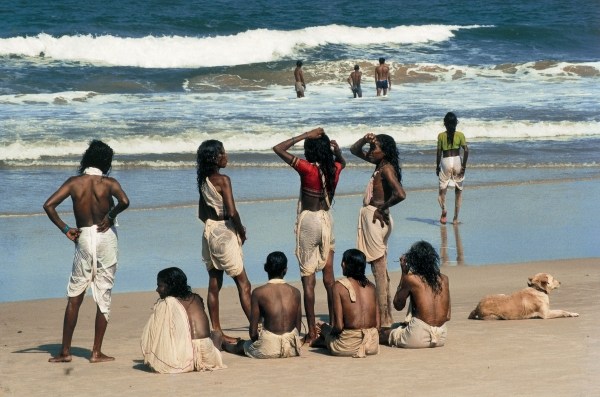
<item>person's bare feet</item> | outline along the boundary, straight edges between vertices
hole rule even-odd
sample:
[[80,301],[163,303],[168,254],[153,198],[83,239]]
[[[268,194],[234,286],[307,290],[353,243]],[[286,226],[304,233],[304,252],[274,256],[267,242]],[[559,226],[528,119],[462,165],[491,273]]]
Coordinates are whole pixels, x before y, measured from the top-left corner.
[[211,333],[210,337],[214,345],[219,351],[223,351],[223,335],[221,332],[211,331]]
[[454,218],[453,221],[453,225],[457,225],[461,223],[457,218]]
[[447,223],[447,213],[446,211],[442,211],[441,217],[440,219],[440,223],[444,225]]
[[48,362],[55,363],[67,362],[71,362],[72,360],[72,356],[69,354],[65,355],[63,354],[59,354],[59,355],[52,357],[48,360]]
[[108,356],[100,352],[101,353],[93,353],[89,360],[91,364],[92,363],[97,363],[113,361],[116,359],[113,357]]

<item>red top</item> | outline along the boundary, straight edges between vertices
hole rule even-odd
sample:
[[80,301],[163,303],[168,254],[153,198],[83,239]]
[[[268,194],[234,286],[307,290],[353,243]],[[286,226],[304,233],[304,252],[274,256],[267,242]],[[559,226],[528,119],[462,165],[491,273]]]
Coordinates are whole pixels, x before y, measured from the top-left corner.
[[[301,187],[302,193],[312,197],[323,198],[325,197],[323,186],[319,172],[319,168],[315,163],[311,163],[303,159],[295,157],[292,161],[291,166],[299,173],[301,180]],[[333,191],[329,192],[330,198],[333,194],[337,185],[342,168],[342,164],[338,162],[335,162],[335,177],[333,183]]]

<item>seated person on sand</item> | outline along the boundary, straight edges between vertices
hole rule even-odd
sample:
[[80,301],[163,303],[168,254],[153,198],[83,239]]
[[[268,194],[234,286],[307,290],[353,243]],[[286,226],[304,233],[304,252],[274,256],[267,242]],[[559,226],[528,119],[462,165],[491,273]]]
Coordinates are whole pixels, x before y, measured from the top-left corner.
[[[227,352],[244,355],[254,358],[285,358],[301,355],[301,345],[299,334],[302,324],[301,295],[298,289],[286,283],[283,279],[287,271],[287,258],[284,253],[277,251],[269,254],[264,267],[269,279],[268,283],[255,289],[252,293],[251,304],[251,318],[249,331],[251,340],[246,341],[240,340],[235,344],[223,342],[223,347]],[[259,321],[263,318],[262,329],[259,334]]]
[[380,318],[375,287],[365,276],[366,257],[359,249],[349,249],[344,252],[341,266],[345,277],[335,282],[333,294],[334,314],[333,327],[326,323],[320,323],[320,336],[315,346],[326,347],[333,356],[351,356],[357,358],[363,358],[367,355],[374,355],[379,353],[379,337]]
[[160,297],[156,303],[152,313],[142,333],[141,346],[145,364],[155,371],[161,373],[176,373],[213,370],[227,368],[222,361],[221,353],[215,346],[211,338],[209,323],[202,298],[197,294],[192,292],[184,272],[175,266],[160,271],[157,276],[157,291]]
[[448,276],[440,273],[439,266],[439,256],[429,242],[419,241],[411,246],[408,252],[400,258],[402,273],[400,282],[393,301],[395,309],[400,311],[405,307],[407,299],[411,298],[404,323],[394,324],[392,328],[382,329],[380,335],[380,343],[395,347],[410,348],[418,348],[439,347],[445,344],[447,333],[446,322],[450,320],[451,314]]

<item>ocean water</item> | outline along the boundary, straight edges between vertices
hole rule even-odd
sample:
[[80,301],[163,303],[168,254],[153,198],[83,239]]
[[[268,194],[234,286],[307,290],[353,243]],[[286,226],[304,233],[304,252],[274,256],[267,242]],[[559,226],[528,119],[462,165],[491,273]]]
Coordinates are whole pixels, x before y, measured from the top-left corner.
[[[600,175],[600,4],[596,1],[559,1],[471,0],[452,4],[442,1],[378,1],[378,11],[369,4],[343,0],[298,2],[289,0],[223,1],[184,0],[76,1],[8,0],[0,3],[0,166],[0,228],[4,229],[1,251],[7,253],[21,247],[7,230],[18,221],[20,234],[40,225],[42,202],[75,170],[89,140],[99,138],[111,145],[116,152],[112,175],[119,179],[130,196],[133,210],[189,207],[198,201],[194,167],[196,147],[205,139],[220,139],[231,157],[227,173],[232,177],[236,199],[243,204],[295,197],[299,188],[296,176],[270,151],[273,144],[319,125],[341,145],[350,163],[337,192],[342,197],[362,192],[370,167],[349,155],[347,148],[367,132],[386,133],[395,137],[400,149],[406,191],[435,191],[435,140],[446,112],[455,111],[470,148],[468,179],[471,187],[555,180],[597,180]],[[392,89],[386,98],[376,98],[373,71],[380,56],[391,66]],[[293,70],[297,59],[303,60],[307,90],[305,99],[297,100],[293,87]],[[354,100],[345,79],[357,63],[363,72],[363,98]],[[0,269],[34,259],[14,253],[0,264]],[[51,262],[59,272],[64,266],[64,257]],[[69,213],[67,202],[60,209]]]

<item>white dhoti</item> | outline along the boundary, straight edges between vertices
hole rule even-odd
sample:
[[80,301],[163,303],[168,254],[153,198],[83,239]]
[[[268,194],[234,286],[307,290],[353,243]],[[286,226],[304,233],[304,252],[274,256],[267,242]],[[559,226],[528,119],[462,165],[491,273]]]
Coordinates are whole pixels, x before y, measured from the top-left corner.
[[289,357],[300,356],[302,344],[300,340],[298,331],[295,328],[293,331],[280,335],[271,332],[265,329],[263,329],[260,334],[258,340],[245,342],[244,347],[245,354],[249,357],[262,359],[275,358],[285,358]]
[[97,232],[97,225],[80,228],[80,235],[76,243],[72,271],[67,288],[67,295],[72,298],[83,294],[91,284],[93,298],[108,321],[110,312],[111,294],[117,269],[118,243],[117,233],[114,227],[102,233]]
[[327,324],[322,327],[321,331],[325,334],[325,342],[328,349],[332,355],[339,356],[348,356],[356,358],[363,358],[369,355],[375,355],[379,353],[379,333],[376,328],[360,329],[345,329],[338,335],[331,335],[331,327]]
[[242,243],[234,228],[233,221],[229,220],[219,221],[208,219],[205,224],[202,242],[202,256],[203,260],[206,264],[207,270],[216,269],[225,271],[230,277],[235,277],[241,274],[243,270],[243,258]]
[[222,362],[221,354],[215,347],[211,339],[207,338],[192,340],[188,317],[185,309],[176,297],[168,297],[159,300],[155,305],[152,313],[143,331],[141,339],[141,348],[145,364],[149,365],[154,371],[161,373],[177,373],[190,372],[194,370],[200,371],[226,368]]
[[359,214],[357,230],[357,248],[365,254],[367,262],[371,262],[385,256],[387,252],[387,242],[393,228],[393,218],[389,215],[389,224],[382,226],[379,221],[373,222],[373,217],[374,213],[377,208],[371,205],[367,205],[362,207]]
[[305,210],[298,214],[296,225],[296,249],[295,253],[300,265],[300,272],[302,277],[311,275],[325,267],[329,253],[335,249],[335,240],[333,230],[333,220],[329,211],[322,210],[316,211],[311,211]]
[[440,327],[432,326],[415,317],[412,317],[406,326],[400,326],[392,330],[389,335],[388,342],[390,346],[406,348],[427,348],[444,346],[447,335],[447,328],[446,323]]
[[449,157],[445,157],[441,159],[439,177],[439,189],[445,189],[448,187],[455,187],[460,190],[463,190],[464,173],[462,177],[458,177],[461,171],[462,163],[461,156],[453,156]]

